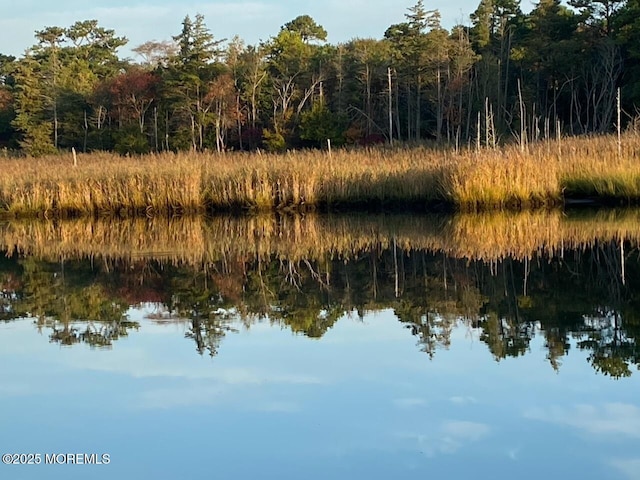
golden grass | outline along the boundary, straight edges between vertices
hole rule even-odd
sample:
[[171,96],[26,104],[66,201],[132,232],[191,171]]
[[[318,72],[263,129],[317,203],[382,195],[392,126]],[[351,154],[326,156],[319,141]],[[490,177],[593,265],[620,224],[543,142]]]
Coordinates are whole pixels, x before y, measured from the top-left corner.
[[153,259],[171,263],[200,265],[218,261],[264,259],[274,256],[288,261],[321,260],[330,258],[351,259],[392,248],[394,244],[402,251],[421,250],[446,253],[450,257],[494,261],[510,256],[517,259],[531,258],[537,254],[562,255],[565,250],[586,248],[597,242],[625,240],[633,246],[640,246],[640,209],[602,211],[597,213],[582,212],[568,216],[561,211],[487,212],[480,214],[459,213],[453,216],[418,215],[264,215],[241,217],[220,217],[132,218],[124,220],[92,219],[46,220],[36,221],[12,220],[0,224],[0,249],[52,260],[67,258],[100,258],[111,260]]
[[615,137],[574,138],[531,145],[523,153],[517,146],[456,152],[441,149],[413,148],[335,151],[330,159],[325,152],[305,151],[283,155],[235,153],[165,153],[140,157],[122,157],[106,153],[78,155],[78,167],[73,167],[70,156],[16,159],[0,159],[0,212],[8,216],[42,215],[47,216],[109,215],[126,216],[180,214],[237,209],[268,211],[279,209],[305,209],[360,206],[374,209],[387,206],[409,206],[425,208],[430,204],[445,203],[463,210],[478,210],[559,205],[567,197],[591,197],[630,203],[640,201],[640,136],[629,134],[624,137],[620,155]]

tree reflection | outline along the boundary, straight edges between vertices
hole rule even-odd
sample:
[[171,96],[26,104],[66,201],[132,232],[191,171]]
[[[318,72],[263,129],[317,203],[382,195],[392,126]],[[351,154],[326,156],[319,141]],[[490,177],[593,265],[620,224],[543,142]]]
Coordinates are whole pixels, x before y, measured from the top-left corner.
[[466,328],[482,341],[496,360],[525,355],[536,335],[542,335],[551,367],[558,370],[573,344],[588,353],[588,360],[597,372],[617,378],[631,375],[632,368],[640,363],[636,341],[640,333],[640,265],[636,251],[616,240],[598,242],[591,248],[575,249],[518,260],[508,257],[486,261],[449,257],[441,252],[401,247],[394,238],[391,242],[375,242],[345,254],[326,253],[312,257],[255,254],[219,255],[217,260],[198,264],[165,261],[148,258],[126,259],[60,259],[56,262],[10,254],[0,261],[0,319],[7,321],[23,317],[34,317],[38,329],[47,330],[51,341],[64,345],[87,344],[97,347],[109,347],[140,325],[127,319],[129,306],[152,301],[172,319],[186,323],[185,337],[194,342],[198,354],[217,355],[224,337],[240,325],[247,329],[260,320],[274,323],[311,338],[321,338],[346,313],[390,309],[415,337],[420,349],[432,359],[440,349],[449,349],[454,328]]
[[578,347],[591,352],[588,358],[593,367],[597,371],[615,378],[627,377],[631,375],[630,364],[639,363],[638,350],[635,339],[628,337],[629,332],[622,328],[622,322],[621,315],[614,311],[602,312],[596,317],[585,318],[585,326],[589,331],[585,339],[578,341]]
[[138,324],[127,320],[126,315],[129,305],[115,294],[111,277],[98,269],[92,268],[90,262],[77,260],[71,261],[62,260],[56,263],[41,261],[31,257],[19,259],[15,257],[12,272],[19,272],[19,280],[11,290],[3,288],[6,298],[10,299],[9,311],[13,319],[18,318],[33,317],[38,331],[48,330],[50,341],[68,346],[84,342],[92,347],[104,348],[111,347],[114,341],[128,334],[129,330],[138,328]]
[[84,343],[88,344],[92,347],[103,348],[108,348],[112,346],[113,342],[128,335],[131,329],[138,330],[139,326],[136,322],[132,322],[122,319],[109,322],[80,322],[38,321],[38,329],[47,328],[50,330],[49,338],[51,342],[60,344],[64,346],[70,346],[75,344]]

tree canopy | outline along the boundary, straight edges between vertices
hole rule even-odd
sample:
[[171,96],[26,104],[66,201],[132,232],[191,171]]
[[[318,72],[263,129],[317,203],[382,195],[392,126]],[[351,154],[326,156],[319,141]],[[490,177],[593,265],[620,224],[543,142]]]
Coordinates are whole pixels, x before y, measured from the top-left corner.
[[257,45],[247,45],[238,37],[229,41],[216,38],[202,15],[186,16],[170,40],[151,40],[132,48],[139,58],[122,60],[117,52],[128,40],[93,20],[78,21],[68,27],[48,26],[36,32],[34,45],[19,59],[0,54],[0,146],[36,155],[73,147],[81,151],[108,150],[131,153],[171,150],[275,149],[319,147],[328,139],[349,144],[366,144],[379,141],[433,141],[458,145],[490,137],[507,141],[512,138],[534,140],[549,136],[608,132],[613,129],[617,89],[622,91],[623,123],[634,124],[640,101],[640,29],[638,0],[573,0],[567,5],[558,0],[539,0],[528,14],[522,13],[519,0],[482,0],[470,15],[471,25],[443,29],[438,10],[429,10],[421,0],[405,9],[405,21],[389,26],[380,39],[357,38],[337,44],[328,43],[328,32],[309,15],[301,15],[282,25],[277,33]]

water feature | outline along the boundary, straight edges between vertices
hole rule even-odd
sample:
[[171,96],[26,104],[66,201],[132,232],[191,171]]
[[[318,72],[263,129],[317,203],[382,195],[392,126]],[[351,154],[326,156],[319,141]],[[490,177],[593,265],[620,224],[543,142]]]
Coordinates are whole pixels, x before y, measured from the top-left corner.
[[438,216],[293,216],[8,222],[0,225],[0,405],[2,412],[1,453],[33,455],[9,460],[39,465],[0,465],[1,478],[190,478],[200,474],[215,478],[465,478],[475,475],[484,478],[638,478],[640,434],[640,351],[635,342],[640,335],[640,211],[536,212],[513,214]]

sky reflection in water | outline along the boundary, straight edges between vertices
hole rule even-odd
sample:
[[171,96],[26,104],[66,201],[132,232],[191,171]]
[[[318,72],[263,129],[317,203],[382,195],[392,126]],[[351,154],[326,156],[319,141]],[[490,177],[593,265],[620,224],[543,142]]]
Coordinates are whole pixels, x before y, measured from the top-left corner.
[[[0,465],[0,479],[220,478],[331,479],[518,478],[640,479],[640,379],[636,339],[640,334],[640,211],[608,211],[592,216],[547,212],[442,218],[409,216],[285,217],[107,221],[8,223],[0,226],[0,248],[13,253],[0,255],[0,453],[109,453],[110,465]],[[168,312],[184,321],[166,321]],[[243,315],[219,315],[217,311],[239,312]]]
[[388,310],[359,317],[355,314],[341,318],[320,340],[309,339],[263,321],[247,329],[238,322],[223,341],[217,357],[199,356],[184,338],[186,327],[177,323],[159,324],[144,318],[154,307],[129,311],[131,319],[140,321],[140,330],[118,341],[111,350],[90,349],[86,344],[69,348],[49,343],[28,319],[0,325],[0,363],[12,366],[0,372],[0,403],[3,407],[3,452],[111,453],[109,466],[0,466],[4,478],[113,478],[186,478],[200,474],[213,478],[462,478],[479,475],[485,478],[638,478],[640,423],[637,374],[616,381],[594,372],[582,351],[571,349],[558,373],[549,366],[541,336],[533,339],[528,355],[495,361],[479,338],[479,331],[460,323],[452,332],[451,347],[431,359],[417,348],[415,338]]

